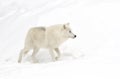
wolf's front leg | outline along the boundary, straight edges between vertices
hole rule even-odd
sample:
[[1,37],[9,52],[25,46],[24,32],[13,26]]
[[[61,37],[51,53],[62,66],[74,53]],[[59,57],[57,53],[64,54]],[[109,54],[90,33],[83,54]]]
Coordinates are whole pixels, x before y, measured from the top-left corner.
[[55,62],[56,60],[55,55],[53,49],[49,49],[49,51],[53,61]]
[[37,53],[39,50],[38,48],[34,48],[33,51],[32,55],[32,59],[33,63],[38,63],[39,62],[35,57]]

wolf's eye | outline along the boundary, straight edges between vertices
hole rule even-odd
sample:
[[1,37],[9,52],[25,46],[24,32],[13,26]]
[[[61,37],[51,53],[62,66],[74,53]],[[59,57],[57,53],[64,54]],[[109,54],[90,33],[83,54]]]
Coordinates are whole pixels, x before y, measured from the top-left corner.
[[68,32],[71,33],[71,31]]

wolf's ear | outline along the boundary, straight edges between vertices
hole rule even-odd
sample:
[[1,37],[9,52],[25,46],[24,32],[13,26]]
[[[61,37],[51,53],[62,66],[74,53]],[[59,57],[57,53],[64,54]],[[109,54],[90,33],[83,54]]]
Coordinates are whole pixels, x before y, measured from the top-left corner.
[[64,24],[63,27],[63,29],[66,29],[66,24]]
[[65,29],[70,25],[69,21],[68,23],[63,24],[63,28]]
[[71,24],[69,22],[65,24],[69,26]]

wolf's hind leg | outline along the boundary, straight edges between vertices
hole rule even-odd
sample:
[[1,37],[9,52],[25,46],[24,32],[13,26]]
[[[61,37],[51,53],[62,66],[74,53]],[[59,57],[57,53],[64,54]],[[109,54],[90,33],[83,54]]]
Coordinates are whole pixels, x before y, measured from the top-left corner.
[[29,50],[24,48],[23,51],[22,49],[19,55],[18,63],[21,63],[22,59],[22,56],[26,56],[24,55],[26,54],[30,51]]
[[59,48],[55,48],[54,50],[56,51],[57,55],[56,60],[58,60],[60,58],[61,54]]

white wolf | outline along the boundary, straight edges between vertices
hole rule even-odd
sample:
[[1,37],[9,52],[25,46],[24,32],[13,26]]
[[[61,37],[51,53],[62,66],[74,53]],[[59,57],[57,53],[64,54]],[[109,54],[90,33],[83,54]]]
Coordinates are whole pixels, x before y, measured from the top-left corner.
[[[32,28],[29,30],[25,40],[25,45],[21,52],[20,53],[18,61],[20,63],[22,59],[22,55],[23,57],[28,51],[29,53],[29,50],[33,49],[32,58],[33,62],[38,62],[35,57],[36,53],[38,52],[40,48],[48,48],[50,53],[53,60],[53,61],[57,60],[60,56],[60,52],[58,47],[69,38],[74,38],[77,36],[75,35],[74,35],[69,27],[69,23],[65,23],[67,24],[59,24],[53,25],[49,27],[36,27]],[[56,58],[54,52],[54,50],[57,54]]]

